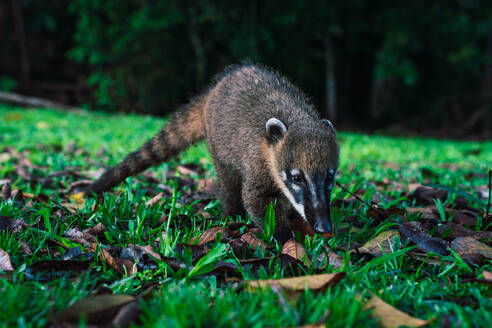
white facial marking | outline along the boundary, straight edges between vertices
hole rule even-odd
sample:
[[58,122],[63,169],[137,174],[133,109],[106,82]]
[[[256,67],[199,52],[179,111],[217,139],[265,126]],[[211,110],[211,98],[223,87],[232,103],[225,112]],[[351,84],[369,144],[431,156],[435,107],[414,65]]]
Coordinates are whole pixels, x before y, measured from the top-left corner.
[[281,179],[284,181],[288,180],[287,179],[287,176],[285,172],[286,171],[281,171],[280,174]]
[[315,186],[309,176],[306,176],[306,178],[309,190],[311,194],[313,206],[315,207],[319,206],[319,202]]
[[299,175],[301,173],[299,169],[293,169],[292,171],[291,169],[291,174],[294,175]]
[[[296,202],[294,197],[292,194],[284,184],[282,187],[281,185],[281,189],[284,194],[296,210],[302,217],[307,223],[307,220],[305,214],[304,205]],[[298,188],[300,187],[294,186]]]
[[283,171],[278,174],[277,162],[276,164],[274,153],[272,148],[269,149],[270,160],[270,164],[272,168],[273,177],[278,186],[289,201],[296,210],[307,223],[309,223],[307,219],[305,214],[304,205],[297,203],[291,192],[288,189],[285,184],[282,180],[282,173]]

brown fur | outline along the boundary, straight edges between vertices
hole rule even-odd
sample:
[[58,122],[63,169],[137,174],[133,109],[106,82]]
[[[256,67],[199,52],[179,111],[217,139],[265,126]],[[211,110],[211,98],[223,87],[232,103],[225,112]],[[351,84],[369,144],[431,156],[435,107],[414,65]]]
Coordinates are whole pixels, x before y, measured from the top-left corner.
[[[307,172],[315,172],[338,166],[338,147],[334,132],[322,123],[318,115],[300,91],[284,78],[264,68],[249,64],[245,64],[231,67],[218,77],[209,89],[175,114],[159,133],[136,151],[132,153],[121,163],[107,171],[91,186],[90,190],[99,193],[116,185],[129,176],[165,161],[193,143],[205,138],[214,162],[220,199],[226,215],[243,214],[248,213],[253,217],[260,218],[264,216],[266,208],[270,202],[277,200],[276,218],[277,222],[277,237],[284,239],[290,234],[289,223],[292,218],[297,215],[281,192],[282,186],[278,178],[279,170],[299,168]],[[287,132],[280,142],[272,143],[267,141],[265,124],[272,116],[283,122],[287,128]]]

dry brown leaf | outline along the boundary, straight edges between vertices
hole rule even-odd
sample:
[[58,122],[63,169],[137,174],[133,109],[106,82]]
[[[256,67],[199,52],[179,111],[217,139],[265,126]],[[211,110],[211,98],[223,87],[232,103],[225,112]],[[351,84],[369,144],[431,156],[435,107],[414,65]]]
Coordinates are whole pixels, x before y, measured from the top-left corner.
[[436,218],[436,215],[435,215],[432,207],[422,207],[418,208],[406,208],[405,211],[406,211],[408,215],[419,214],[420,214],[421,218],[426,219],[431,219]]
[[202,235],[191,238],[190,243],[191,244],[203,245],[216,240],[218,234],[221,233],[223,238],[224,237],[225,229],[224,227],[212,227],[203,233]]
[[[317,261],[317,269],[324,269],[329,265],[330,265],[337,269],[341,268],[343,265],[344,259],[340,256],[330,249],[326,250],[328,251],[322,252],[321,252],[317,258],[316,263]],[[351,265],[350,260],[348,264],[349,265]]]
[[58,314],[56,318],[62,321],[66,321],[78,323],[81,317],[86,317],[88,324],[104,325],[110,323],[115,317],[121,308],[127,304],[135,300],[134,296],[119,294],[104,294],[102,295],[92,296],[79,300]]
[[156,259],[158,260],[162,260],[161,256],[153,250],[153,249],[150,245],[142,246],[138,245],[134,245],[134,247],[140,250],[145,253],[150,255]]
[[98,248],[96,243],[91,243],[88,247],[89,250],[95,253],[99,249],[98,255],[100,259],[109,265],[118,272],[123,275],[127,274],[128,275],[132,275],[136,273],[137,269],[133,262],[125,259],[114,257],[107,251],[100,247]]
[[203,179],[198,181],[197,186],[197,191],[212,191],[214,188],[214,180],[211,178],[207,179]]
[[282,250],[282,254],[286,254],[291,256],[296,259],[302,262],[307,266],[311,266],[312,262],[307,254],[305,249],[302,244],[301,244],[295,240],[296,239],[290,238],[284,245]]
[[99,238],[103,237],[104,236],[104,232],[107,230],[105,226],[101,223],[99,223],[94,226],[86,229],[83,231],[84,235],[88,234],[91,236],[95,236]]
[[491,281],[492,281],[492,272],[484,271],[482,272],[484,279]]
[[288,290],[295,291],[302,291],[308,289],[314,291],[322,290],[329,286],[336,285],[345,275],[344,271],[338,273],[313,275],[289,278],[279,279],[261,280],[249,281],[248,285],[251,289],[262,288],[273,285],[276,285]]
[[389,231],[385,231],[379,234],[359,248],[359,253],[369,253],[377,257],[383,256],[383,249],[385,254],[392,253],[392,246],[394,237],[398,236],[399,237],[400,235],[398,231],[390,230]]
[[152,207],[153,206],[161,201],[165,193],[161,192],[159,193],[146,202],[146,206]]
[[242,235],[240,239],[242,240],[250,246],[254,250],[262,249],[264,252],[266,248],[266,244],[253,233],[251,232],[247,232]]
[[489,246],[471,237],[458,237],[451,242],[450,248],[457,252],[461,256],[470,257],[468,256],[478,255],[482,256],[488,259],[492,259],[492,247]]
[[433,320],[422,320],[411,316],[403,312],[388,304],[378,297],[374,295],[364,306],[365,309],[373,309],[372,316],[380,319],[380,323],[382,327],[387,328],[394,328],[402,326],[421,327],[426,325]]
[[27,243],[23,240],[19,240],[20,247],[21,249],[26,255],[31,256],[33,255],[32,251]]
[[197,173],[197,172],[185,166],[181,165],[177,165],[176,170],[182,175],[189,175],[193,174],[196,175]]
[[84,204],[83,203],[79,204],[75,203],[64,202],[59,204],[62,206],[70,212],[70,213],[75,214],[80,210],[84,208]]
[[0,270],[5,271],[12,271],[14,270],[9,257],[8,253],[1,249],[0,250]]
[[114,318],[111,323],[112,327],[121,328],[125,328],[130,327],[131,324],[138,320],[138,318],[141,312],[139,302],[133,301],[122,307]]

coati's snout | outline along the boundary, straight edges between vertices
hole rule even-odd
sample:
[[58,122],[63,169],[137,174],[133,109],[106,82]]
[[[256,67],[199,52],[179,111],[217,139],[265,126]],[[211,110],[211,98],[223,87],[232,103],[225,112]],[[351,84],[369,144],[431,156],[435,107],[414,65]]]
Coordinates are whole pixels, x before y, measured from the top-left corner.
[[270,118],[266,124],[266,135],[269,143],[270,161],[273,178],[281,191],[301,217],[311,225],[315,232],[323,234],[332,232],[330,205],[331,193],[338,164],[339,153],[335,130],[330,122],[326,120],[320,121],[318,125],[309,127],[301,127],[296,130],[292,127],[288,130],[284,123],[276,118]]

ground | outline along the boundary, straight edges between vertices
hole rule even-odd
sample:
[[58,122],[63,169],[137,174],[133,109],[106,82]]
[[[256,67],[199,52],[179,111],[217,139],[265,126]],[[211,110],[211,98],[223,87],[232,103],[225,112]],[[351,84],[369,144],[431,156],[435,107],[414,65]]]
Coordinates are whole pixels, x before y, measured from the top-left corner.
[[[381,325],[399,310],[429,322],[430,326],[488,326],[492,320],[491,279],[490,218],[486,214],[488,174],[492,161],[492,142],[469,142],[340,132],[341,156],[337,187],[333,193],[333,219],[338,233],[333,237],[310,236],[305,230],[298,232],[293,253],[271,238],[271,231],[258,232],[249,218],[220,218],[220,204],[214,198],[210,182],[214,175],[210,157],[203,142],[173,160],[127,181],[102,197],[80,199],[79,188],[99,174],[102,167],[116,163],[158,131],[166,121],[155,117],[91,112],[68,112],[0,107],[0,179],[3,199],[0,204],[0,325],[5,326],[34,327],[69,322],[99,324],[117,320],[110,310],[120,310],[122,304],[134,306],[133,320],[138,324],[151,327],[190,326],[204,327],[249,326],[290,327],[326,323],[329,327],[370,326]],[[309,287],[296,292],[275,284],[270,288],[252,289],[248,281],[338,273],[330,286],[317,290]],[[95,312],[88,311],[80,301],[94,295],[111,295]],[[393,307],[382,309],[367,306],[376,296]],[[381,247],[365,243],[378,240]],[[132,313],[126,305],[122,313]],[[470,239],[481,243],[477,246]]]

